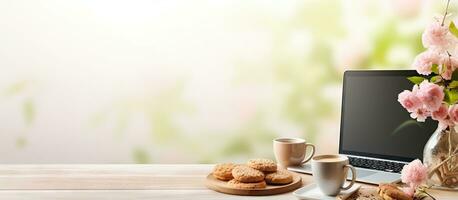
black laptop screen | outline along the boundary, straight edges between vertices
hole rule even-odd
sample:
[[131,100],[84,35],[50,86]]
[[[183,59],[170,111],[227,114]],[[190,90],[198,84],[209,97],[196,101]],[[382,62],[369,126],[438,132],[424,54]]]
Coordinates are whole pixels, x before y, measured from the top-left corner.
[[404,70],[402,71],[349,71],[345,73],[343,91],[342,115],[341,128],[341,136],[339,148],[340,153],[404,161],[410,161],[417,158],[422,159],[423,148],[429,138],[437,127],[437,123],[429,118],[425,123],[417,122],[410,118],[409,114],[397,101],[398,94],[405,89],[412,89],[413,84],[405,78],[409,76],[416,75],[415,71]]

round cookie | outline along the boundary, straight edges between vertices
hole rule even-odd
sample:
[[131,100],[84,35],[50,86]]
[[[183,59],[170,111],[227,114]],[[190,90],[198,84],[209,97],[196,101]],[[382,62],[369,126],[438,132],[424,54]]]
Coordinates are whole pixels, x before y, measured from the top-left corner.
[[289,184],[289,183],[293,182],[293,177],[288,171],[284,170],[277,170],[276,172],[270,173],[265,176],[265,180],[268,184],[279,185]]
[[244,183],[239,181],[235,179],[233,179],[228,182],[227,181],[228,186],[233,187],[231,188],[244,189],[262,189],[267,187],[265,186],[267,186],[265,181],[250,183]]
[[244,165],[240,165],[235,167],[234,168],[232,171],[232,176],[238,181],[245,183],[252,183],[264,181],[264,174],[260,171],[249,167]]
[[269,159],[252,159],[248,161],[247,165],[252,168],[265,172],[274,172],[277,170],[277,166],[275,162]]
[[218,179],[220,180],[227,181],[233,179],[232,172],[233,169],[236,165],[232,163],[225,163],[223,164],[218,164],[214,167],[213,172],[213,176]]

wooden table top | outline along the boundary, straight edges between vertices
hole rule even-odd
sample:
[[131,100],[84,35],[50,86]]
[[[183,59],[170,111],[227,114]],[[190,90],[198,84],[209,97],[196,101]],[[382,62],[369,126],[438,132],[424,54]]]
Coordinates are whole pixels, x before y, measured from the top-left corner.
[[[180,199],[263,199],[297,199],[290,193],[280,195],[257,197],[246,197],[222,194],[208,189],[204,186],[205,177],[212,169],[213,165],[202,165],[198,164],[186,165],[156,165],[151,165],[0,165],[0,199],[7,199],[11,200],[18,199],[112,199],[165,199],[169,200]],[[438,199],[458,199],[458,192],[431,190],[430,192]],[[308,175],[302,175],[304,185],[312,183],[312,177]],[[365,184],[364,187],[374,187]]]

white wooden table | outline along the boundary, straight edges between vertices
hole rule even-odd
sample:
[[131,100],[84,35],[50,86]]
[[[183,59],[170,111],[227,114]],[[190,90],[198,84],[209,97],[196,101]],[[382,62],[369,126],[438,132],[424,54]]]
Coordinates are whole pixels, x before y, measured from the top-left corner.
[[[0,165],[0,199],[14,200],[19,199],[29,200],[34,199],[45,199],[49,200],[58,199],[108,199],[112,200],[125,199],[162,199],[166,200],[183,199],[210,199],[214,200],[221,199],[297,199],[290,193],[274,196],[252,197],[247,197],[222,194],[209,190],[204,185],[205,176],[211,171],[213,165]],[[458,193],[454,192],[440,191],[430,191],[439,199],[458,199]],[[311,176],[302,174],[304,185],[312,182]]]

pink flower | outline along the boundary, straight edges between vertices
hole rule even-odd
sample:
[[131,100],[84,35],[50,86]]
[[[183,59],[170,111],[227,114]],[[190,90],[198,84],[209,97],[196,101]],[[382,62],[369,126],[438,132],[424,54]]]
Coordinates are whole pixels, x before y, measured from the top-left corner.
[[422,106],[422,103],[418,97],[412,92],[408,90],[405,90],[398,95],[398,100],[403,107],[409,112],[413,112],[414,111]]
[[443,26],[438,22],[434,22],[427,27],[422,35],[422,42],[424,47],[426,48],[430,48],[438,50],[447,50],[454,43],[454,39],[448,29],[448,26]]
[[443,103],[442,104],[439,108],[439,109],[433,112],[432,113],[432,119],[439,121],[445,120],[447,118],[448,114],[448,108],[447,104]]
[[444,93],[441,87],[435,84],[431,83],[426,80],[420,84],[419,89],[417,93],[417,96],[422,102],[426,107],[426,109],[432,112],[438,110],[442,103],[444,97]]
[[417,120],[419,122],[425,122],[425,121],[428,116],[430,116],[430,110],[429,112],[426,108],[422,107],[417,109],[412,112],[411,111],[410,117]]
[[416,96],[419,90],[419,86],[416,84],[415,84],[412,89],[412,91]]
[[442,130],[446,129],[449,125],[450,126],[454,125],[454,123],[451,119],[449,113],[449,109],[447,104],[445,103],[443,103],[439,109],[433,112],[432,113],[431,115],[432,119],[436,120],[439,122],[438,127]]
[[417,55],[412,65],[412,67],[416,69],[418,73],[423,75],[427,75],[431,74],[432,70],[432,65],[435,64],[439,65],[443,63],[441,63],[444,59],[444,57],[436,51],[429,50],[427,51],[420,53],[422,54]]
[[403,183],[405,183],[410,186],[410,187],[415,188],[422,184],[427,178],[427,167],[421,163],[423,162],[417,159],[404,166],[401,173],[401,179]]
[[440,72],[441,70],[441,76],[446,80],[451,80],[452,76],[452,75],[454,71],[458,66],[458,59],[452,56],[451,57],[447,56],[444,56],[442,59],[442,66]]
[[451,66],[447,65],[449,66],[445,66],[442,70],[441,77],[446,80],[451,80],[453,72],[453,68],[452,70]]
[[458,105],[456,104],[452,106],[449,109],[448,113],[450,117],[450,120],[455,123],[458,123]]

